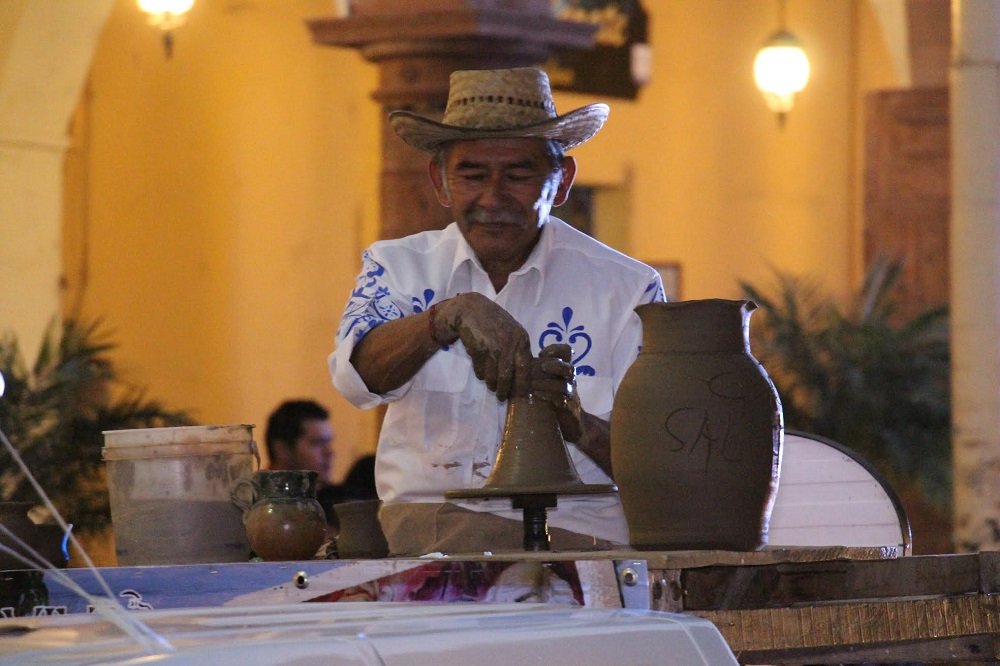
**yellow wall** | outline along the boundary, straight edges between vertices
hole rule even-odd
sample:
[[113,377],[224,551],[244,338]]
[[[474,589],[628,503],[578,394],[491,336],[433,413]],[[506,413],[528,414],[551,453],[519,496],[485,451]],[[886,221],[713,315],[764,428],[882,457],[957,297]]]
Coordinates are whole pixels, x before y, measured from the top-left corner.
[[91,0],[87,2],[55,3],[39,0],[5,0],[0,3],[0,335],[13,335],[26,358],[34,360],[48,324],[58,315],[60,306],[62,162],[67,145],[67,121],[80,96],[80,92],[101,28],[111,8],[112,0]]
[[354,265],[376,225],[377,107],[368,98],[376,72],[361,65],[358,54],[314,47],[302,18],[327,14],[329,1],[197,2],[188,23],[177,31],[173,59],[166,60],[157,32],[146,25],[130,0],[118,1],[94,58],[84,123],[88,191],[84,225],[88,231],[84,313],[104,317],[119,346],[118,358],[128,377],[149,386],[150,394],[178,408],[190,408],[201,423],[257,423],[259,441],[269,409],[286,397],[310,396],[332,407],[341,447],[369,449],[368,434],[356,411],[332,391],[325,365],[338,317],[353,282]]
[[[174,59],[166,60],[156,33],[143,22],[131,0],[118,0],[95,55],[89,87],[75,127],[83,205],[68,211],[68,227],[84,230],[67,253],[68,278],[84,291],[83,312],[106,319],[120,347],[117,355],[128,376],[173,407],[190,408],[202,423],[253,422],[261,429],[270,407],[287,396],[312,396],[331,406],[342,447],[338,476],[354,453],[371,447],[373,418],[350,407],[331,389],[324,362],[363,247],[377,235],[378,108],[369,98],[378,73],[354,51],[313,46],[302,18],[330,14],[332,3],[316,0],[198,0],[187,24],[177,31]],[[788,26],[802,39],[813,61],[813,78],[781,130],[751,82],[751,59],[777,23],[775,4],[747,0],[647,0],[654,53],[653,79],[635,102],[611,99],[612,117],[602,134],[578,150],[581,183],[625,187],[630,218],[624,250],[642,259],[681,262],[684,298],[736,297],[740,279],[766,283],[773,268],[818,275],[835,294],[846,295],[859,280],[860,97],[866,88],[892,86],[891,66],[866,3],[853,0],[799,0],[789,3]],[[563,111],[593,100],[592,96],[558,94],[557,103]]]
[[[845,296],[860,278],[859,169],[861,96],[867,88],[893,85],[891,65],[867,2],[804,0],[788,3],[788,26],[804,43],[812,63],[812,78],[781,129],[751,80],[752,61],[762,42],[777,28],[772,3],[725,0],[673,0],[649,3],[655,63],[652,82],[642,90],[638,102],[612,102],[612,113],[603,134],[576,152],[581,163],[580,182],[602,181],[626,183],[632,194],[629,253],[643,259],[681,262],[683,298],[738,297],[740,280],[767,284],[775,269],[818,275],[836,295]],[[560,109],[588,101],[578,96],[559,96]]]

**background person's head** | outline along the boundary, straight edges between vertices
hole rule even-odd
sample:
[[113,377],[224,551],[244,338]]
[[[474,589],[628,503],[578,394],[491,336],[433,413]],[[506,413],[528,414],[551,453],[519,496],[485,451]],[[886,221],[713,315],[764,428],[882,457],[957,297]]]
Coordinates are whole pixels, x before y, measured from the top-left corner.
[[265,433],[265,440],[271,470],[300,469],[317,471],[320,483],[328,483],[334,460],[333,446],[334,434],[328,411],[316,402],[309,400],[288,400],[278,406],[269,417]]

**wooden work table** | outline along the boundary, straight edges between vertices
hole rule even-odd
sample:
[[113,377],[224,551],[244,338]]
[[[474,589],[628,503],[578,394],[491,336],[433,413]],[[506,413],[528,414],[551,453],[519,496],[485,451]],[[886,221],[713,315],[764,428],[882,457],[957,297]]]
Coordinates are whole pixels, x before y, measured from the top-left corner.
[[860,557],[854,548],[826,559],[807,557],[770,562],[766,553],[742,561],[678,567],[669,555],[647,554],[651,608],[692,613],[710,620],[717,626],[742,664],[773,664],[887,662],[993,662],[1000,659],[1000,553],[898,557]]
[[[577,603],[697,614],[715,623],[742,664],[825,664],[869,662],[987,662],[1000,660],[1000,552],[901,557],[898,548],[775,548],[757,552],[697,551],[656,552],[627,550],[606,552],[475,554],[438,558],[213,564],[100,568],[112,589],[135,610],[220,605],[259,605],[346,600],[476,600],[469,582],[491,591],[481,599],[503,600],[507,591],[534,579],[530,571],[543,571],[559,584],[529,599],[574,604],[573,598],[551,593],[572,579]],[[46,612],[86,612],[86,605],[55,581],[54,574],[34,574],[47,588]],[[66,571],[79,584],[96,592],[92,574],[78,568]],[[438,597],[427,597],[428,581],[436,581]],[[0,575],[6,587],[18,578],[8,572]]]

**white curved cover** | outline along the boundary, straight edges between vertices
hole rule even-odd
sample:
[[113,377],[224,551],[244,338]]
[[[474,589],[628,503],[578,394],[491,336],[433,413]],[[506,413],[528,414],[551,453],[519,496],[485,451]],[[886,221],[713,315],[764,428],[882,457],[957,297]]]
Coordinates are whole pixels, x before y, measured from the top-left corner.
[[909,531],[900,516],[893,498],[880,479],[854,457],[820,439],[801,434],[785,433],[778,490],[771,516],[768,543],[773,546],[900,546],[905,551],[909,545]]
[[142,613],[143,621],[174,648],[151,656],[101,617],[87,614],[0,619],[0,664],[203,664],[212,666],[289,664],[314,665],[367,664],[421,666],[540,664],[581,666],[617,664],[736,665],[734,656],[713,624],[698,617],[653,611],[572,608],[535,604],[318,603],[268,607],[190,609]]

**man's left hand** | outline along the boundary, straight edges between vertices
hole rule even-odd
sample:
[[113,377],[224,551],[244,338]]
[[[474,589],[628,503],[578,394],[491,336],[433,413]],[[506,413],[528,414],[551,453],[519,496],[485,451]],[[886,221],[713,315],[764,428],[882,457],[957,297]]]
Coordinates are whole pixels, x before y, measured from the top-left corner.
[[531,390],[534,395],[550,403],[555,407],[558,420],[563,437],[568,442],[578,442],[583,434],[582,410],[575,379],[575,369],[571,362],[572,358],[572,350],[568,344],[557,343],[549,345],[540,351],[538,357],[533,362],[531,376]]

